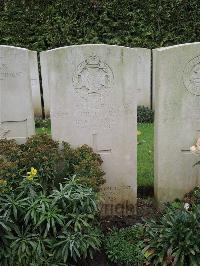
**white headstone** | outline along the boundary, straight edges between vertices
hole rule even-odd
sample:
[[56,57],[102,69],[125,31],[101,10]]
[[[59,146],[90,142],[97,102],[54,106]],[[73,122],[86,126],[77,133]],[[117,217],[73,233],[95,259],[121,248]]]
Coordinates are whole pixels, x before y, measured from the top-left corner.
[[35,117],[42,117],[42,109],[41,98],[40,89],[39,76],[38,67],[37,52],[35,51],[29,51],[30,65],[31,84],[32,92],[32,97],[34,112]]
[[[137,67],[133,70],[131,71],[133,72],[137,70],[137,105],[140,106],[150,107],[151,105],[151,51],[150,49],[140,48],[134,48],[134,49],[137,54],[137,60],[135,57],[135,61],[137,61]],[[45,116],[49,118],[50,112],[50,93],[47,70],[48,72],[48,67],[46,59],[46,52],[41,52],[40,57],[42,76],[43,97],[44,101]]]
[[151,107],[151,50],[149,49],[144,49],[138,48],[138,53],[137,66],[138,64],[137,71],[138,71],[137,76],[138,83],[137,88],[137,94],[138,92],[137,99],[137,105],[140,106]]
[[160,203],[173,200],[176,198],[182,198],[186,192],[188,192],[193,188],[200,183],[199,166],[194,167],[195,162],[200,158],[196,157],[190,153],[189,149],[195,142],[200,135],[200,43],[180,45],[164,48],[156,49],[153,51],[154,73],[155,109],[155,194],[157,199]]
[[26,138],[34,134],[35,132],[33,111],[32,102],[31,87],[31,83],[29,65],[29,52],[27,49],[19,48],[8,46],[0,46],[0,138],[16,139],[18,143],[22,143],[26,141]]
[[136,169],[137,162],[136,155],[137,146],[136,137],[137,126],[136,121],[137,117],[136,112],[137,80],[137,57],[138,49],[134,49],[122,47],[105,45],[81,45],[56,49],[42,53],[42,57],[45,61],[48,68],[45,73],[50,93],[50,108],[52,135],[55,140],[66,141],[75,146],[86,144],[93,147],[94,151],[100,154],[104,162],[103,169],[106,173],[106,183],[102,189],[103,197],[105,201],[102,207],[102,215],[128,215],[133,214],[136,201],[137,192]]

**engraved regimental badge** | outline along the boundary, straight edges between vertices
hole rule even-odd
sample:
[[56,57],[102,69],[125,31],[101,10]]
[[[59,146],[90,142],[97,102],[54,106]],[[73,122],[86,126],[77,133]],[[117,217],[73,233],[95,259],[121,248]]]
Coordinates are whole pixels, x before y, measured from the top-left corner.
[[185,88],[192,94],[198,96],[200,96],[200,56],[198,56],[192,59],[187,63],[183,72],[183,80]]
[[81,94],[82,96],[91,95],[100,95],[107,91],[111,88],[114,77],[113,78],[113,73],[110,67],[105,63],[96,55],[92,55],[88,57],[83,61],[83,62],[78,65],[75,71],[72,79],[74,88],[75,89],[77,93]]

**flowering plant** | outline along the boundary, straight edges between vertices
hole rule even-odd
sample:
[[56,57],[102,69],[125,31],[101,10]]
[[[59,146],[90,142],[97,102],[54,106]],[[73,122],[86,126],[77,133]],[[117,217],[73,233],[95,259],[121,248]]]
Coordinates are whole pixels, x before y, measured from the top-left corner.
[[19,183],[13,186],[11,179],[0,179],[0,246],[2,247],[0,251],[0,265],[13,265],[20,266],[35,265],[39,266],[50,265],[69,265],[68,262],[75,261],[83,257],[92,256],[93,253],[100,248],[102,236],[98,225],[97,218],[99,214],[99,195],[90,187],[80,184],[75,176],[69,179],[67,179],[52,190],[47,190],[40,180],[42,180],[40,171],[31,166],[30,170]]

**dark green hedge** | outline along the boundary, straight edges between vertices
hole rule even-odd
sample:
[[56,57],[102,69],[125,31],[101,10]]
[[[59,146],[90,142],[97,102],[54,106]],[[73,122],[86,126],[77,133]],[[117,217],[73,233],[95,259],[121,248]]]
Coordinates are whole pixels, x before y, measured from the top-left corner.
[[114,44],[135,47],[146,47],[151,48],[181,43],[199,41],[200,39],[200,0],[194,0],[118,0],[0,0],[0,44],[12,45],[24,47],[40,51],[66,45],[89,43],[101,43]]

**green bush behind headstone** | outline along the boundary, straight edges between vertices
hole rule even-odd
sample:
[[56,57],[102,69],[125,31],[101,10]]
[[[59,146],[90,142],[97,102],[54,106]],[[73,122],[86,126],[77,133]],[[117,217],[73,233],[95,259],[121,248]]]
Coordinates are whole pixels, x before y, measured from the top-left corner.
[[145,47],[152,48],[190,42],[199,41],[200,37],[200,4],[199,0],[171,0],[167,1],[163,0],[148,0],[144,1],[136,0],[84,0],[86,1],[78,0],[73,1],[69,0],[0,0],[0,44],[20,46],[39,51],[58,47],[66,45],[70,45],[88,43],[101,43],[114,44],[135,47]]

